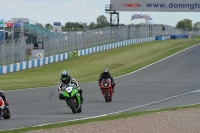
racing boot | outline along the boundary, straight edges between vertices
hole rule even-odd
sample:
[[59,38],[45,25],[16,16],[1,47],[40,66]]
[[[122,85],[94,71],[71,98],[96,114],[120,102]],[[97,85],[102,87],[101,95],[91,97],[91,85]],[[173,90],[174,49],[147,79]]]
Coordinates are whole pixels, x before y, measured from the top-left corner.
[[81,95],[81,103],[82,105],[84,100],[82,94]]
[[3,110],[0,109],[0,121],[3,116]]
[[83,100],[82,92],[83,92],[81,88],[79,91],[81,100],[81,104],[83,104],[84,98]]
[[114,94],[114,91],[115,83],[112,83],[112,88]]
[[8,106],[9,106],[9,103],[6,99],[5,101],[5,105]]
[[114,92],[114,86],[112,86],[113,94]]

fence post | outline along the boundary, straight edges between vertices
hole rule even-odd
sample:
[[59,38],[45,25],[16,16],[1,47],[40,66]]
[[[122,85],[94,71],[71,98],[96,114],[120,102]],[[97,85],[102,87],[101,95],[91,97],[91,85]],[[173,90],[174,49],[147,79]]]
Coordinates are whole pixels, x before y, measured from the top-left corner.
[[[4,40],[3,45],[4,52],[3,55],[4,53],[3,65],[6,65],[6,60],[5,62],[6,58],[6,42],[9,40]],[[5,33],[4,32],[4,34],[5,34]]]
[[14,39],[13,38],[12,42],[13,54],[12,52],[13,56],[13,63],[17,62],[16,61],[15,54],[15,42],[17,39],[18,38]]
[[26,39],[29,37],[25,36],[24,37],[24,41],[23,39],[24,44],[24,48],[23,57],[23,61],[26,61],[26,54],[27,56],[26,51]]

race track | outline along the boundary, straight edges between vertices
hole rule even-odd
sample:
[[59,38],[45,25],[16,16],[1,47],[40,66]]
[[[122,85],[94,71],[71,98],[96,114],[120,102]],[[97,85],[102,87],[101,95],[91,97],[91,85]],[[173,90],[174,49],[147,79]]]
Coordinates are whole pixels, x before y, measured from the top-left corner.
[[196,46],[188,49],[166,59],[126,76],[115,78],[116,86],[112,103],[106,103],[103,98],[99,89],[97,82],[81,84],[83,91],[83,95],[85,100],[83,106],[83,112],[80,114],[72,114],[71,110],[66,106],[65,102],[58,99],[58,94],[57,87],[52,87],[32,89],[25,90],[11,91],[6,92],[7,98],[10,104],[10,108],[12,115],[10,120],[0,120],[0,130],[30,126],[34,126],[42,124],[51,123],[96,116],[121,111],[136,111],[156,109],[198,103],[200,100],[198,91],[196,92],[191,92],[200,89],[200,45]]

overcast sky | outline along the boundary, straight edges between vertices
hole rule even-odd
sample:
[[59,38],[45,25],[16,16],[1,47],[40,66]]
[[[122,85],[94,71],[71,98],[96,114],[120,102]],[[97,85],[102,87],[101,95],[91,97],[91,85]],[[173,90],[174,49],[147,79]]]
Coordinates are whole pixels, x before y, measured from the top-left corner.
[[[49,23],[53,24],[53,22],[59,22],[63,25],[67,22],[87,22],[88,24],[91,22],[96,22],[96,18],[100,15],[105,15],[109,21],[110,17],[109,14],[105,14],[105,4],[110,4],[110,0],[0,0],[0,19],[4,18],[6,22],[12,18],[28,18],[33,21],[36,21],[43,24]],[[173,26],[175,26],[177,22],[183,19],[187,18],[192,20],[193,22],[200,21],[200,13],[188,13],[156,12],[119,12],[120,16],[120,23],[129,24],[133,23],[146,22],[143,20],[131,21],[131,16],[137,13],[138,14],[146,14],[151,15],[152,19],[153,19],[153,23],[160,24],[165,24]]]

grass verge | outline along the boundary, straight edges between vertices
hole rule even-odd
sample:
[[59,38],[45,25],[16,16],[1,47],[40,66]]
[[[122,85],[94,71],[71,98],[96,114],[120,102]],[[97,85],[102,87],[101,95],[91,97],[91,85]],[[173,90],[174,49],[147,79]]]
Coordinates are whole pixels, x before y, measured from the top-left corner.
[[198,44],[200,42],[200,38],[192,38],[190,39],[169,40],[165,41],[157,41],[126,46],[97,53],[83,56],[76,58],[71,59],[35,68],[8,74],[0,75],[0,89],[5,90],[9,90],[38,87],[51,86],[57,85],[57,81],[59,80],[61,71],[64,69],[68,70],[71,76],[75,77],[80,83],[86,82],[97,81],[99,77],[99,75],[105,67],[109,67],[110,71],[114,77],[129,73],[147,65],[177,52],[188,47]]
[[19,129],[9,130],[1,131],[1,133],[19,133],[31,131],[35,130],[44,129],[48,129],[57,128],[61,127],[74,125],[79,124],[83,124],[92,122],[96,122],[112,120],[120,119],[125,118],[132,117],[136,116],[143,115],[151,113],[167,111],[173,111],[181,109],[194,108],[199,108],[200,106],[200,104],[195,104],[197,105],[193,105],[178,107],[174,107],[157,110],[147,111],[134,112],[118,114],[105,116],[103,117],[89,119],[76,121],[67,122],[63,122],[59,123],[46,125],[44,126],[28,127],[23,128]]

